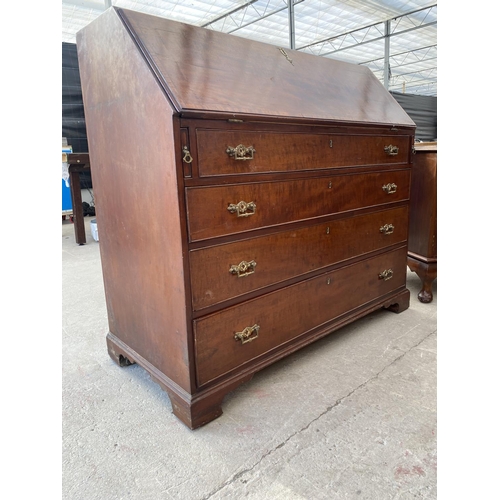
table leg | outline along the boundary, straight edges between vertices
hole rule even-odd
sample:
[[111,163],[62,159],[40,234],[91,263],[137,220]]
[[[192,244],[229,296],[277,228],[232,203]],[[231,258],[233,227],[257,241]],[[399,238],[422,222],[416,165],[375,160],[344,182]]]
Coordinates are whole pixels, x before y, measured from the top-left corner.
[[71,172],[70,168],[70,186],[73,208],[75,239],[77,244],[82,245],[86,243],[85,228],[83,212],[82,198],[81,191],[79,173],[78,171]]

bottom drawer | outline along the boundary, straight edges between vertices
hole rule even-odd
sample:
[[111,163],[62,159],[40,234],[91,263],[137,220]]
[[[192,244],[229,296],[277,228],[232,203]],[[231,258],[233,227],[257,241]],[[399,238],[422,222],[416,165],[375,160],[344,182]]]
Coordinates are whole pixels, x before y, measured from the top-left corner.
[[405,285],[406,281],[406,257],[407,247],[403,248],[330,272],[271,293],[194,321],[196,363],[198,386],[203,385],[237,367],[333,319],[377,298]]

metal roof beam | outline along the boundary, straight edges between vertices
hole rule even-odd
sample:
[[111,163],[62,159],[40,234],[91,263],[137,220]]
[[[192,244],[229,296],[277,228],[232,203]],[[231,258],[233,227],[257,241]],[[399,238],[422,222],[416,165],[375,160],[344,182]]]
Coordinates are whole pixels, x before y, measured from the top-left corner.
[[[437,69],[437,68],[438,67],[434,66],[432,67],[431,67],[415,71],[411,72],[403,73],[397,73],[393,75],[393,78],[396,78],[409,75],[421,74],[425,73],[429,71],[430,72]],[[431,78],[430,76],[426,78]]]
[[287,0],[288,2],[288,9],[289,31],[289,41],[290,49],[295,49],[295,23],[294,4],[293,0]]
[[[431,58],[421,59],[423,60],[413,61],[408,63],[398,64],[397,67],[400,68],[426,62],[434,61],[438,58],[436,57],[429,57]],[[433,67],[438,67],[436,66],[435,66]]]
[[225,13],[210,21],[206,23],[201,25],[201,27],[206,27],[216,22],[237,12],[243,9],[245,9],[252,4],[258,1],[259,0],[250,0],[244,4],[230,11]]
[[391,77],[390,60],[390,40],[389,36],[391,28],[391,21],[389,20],[385,22],[384,51],[384,86],[387,90],[389,87],[389,82]]
[[285,7],[277,9],[259,17],[253,20],[239,26],[227,32],[229,34],[230,34],[238,30],[246,27],[262,20],[282,11],[286,10],[289,6],[285,6]]
[[[391,58],[397,57],[403,55],[417,52],[418,51],[432,48],[437,47],[437,43],[432,45],[428,45],[428,46],[421,47],[408,51],[401,52],[394,54],[391,55]],[[382,60],[385,59],[382,57],[378,57],[380,58],[372,59],[358,64],[366,64]]]
[[[412,89],[419,89],[419,95],[426,95],[434,97],[436,97],[437,93],[436,84],[430,84],[428,85],[424,84],[421,84],[417,85],[405,85],[405,90]],[[427,89],[427,93],[423,93],[426,91]],[[424,90],[421,89],[423,88]]]
[[[415,62],[399,65],[395,64],[390,67],[397,71],[404,67],[409,66],[413,66],[417,65],[421,62],[429,62],[434,61],[437,59],[435,58],[429,58],[431,59],[426,59],[421,61]],[[375,73],[381,72],[385,71],[380,62],[373,67],[370,65],[366,66],[368,67]],[[427,69],[431,69],[431,67],[427,68],[423,68],[418,71],[427,71]],[[432,66],[432,68],[436,68],[436,66]],[[364,63],[360,63],[361,66]]]
[[[315,42],[300,47],[296,50],[301,50],[315,46],[323,43],[327,43],[346,36],[361,32],[365,30],[369,30],[372,28],[376,28],[381,33],[383,32],[383,28],[385,21],[381,21],[347,32]],[[415,10],[390,18],[389,20],[400,20],[405,17],[408,17],[416,13],[421,12],[427,10],[431,10],[438,5],[435,4]],[[390,36],[405,33],[414,29],[426,26],[437,23],[437,21],[429,23],[423,24],[418,25],[413,28],[399,32],[391,33]],[[426,15],[423,21],[428,17]],[[381,26],[380,30],[377,26]],[[367,43],[366,41],[361,43]]]
[[[241,21],[242,24],[224,33],[230,34],[236,31],[258,22],[269,17],[285,10],[290,9],[288,3],[291,3],[292,10],[294,6],[303,2],[305,0],[297,0],[294,2],[290,2],[290,0],[284,0],[284,6],[282,7],[266,13],[268,3],[265,8],[263,13],[256,18],[248,22],[244,23],[245,12]],[[224,14],[213,20],[201,26],[203,27],[207,27],[214,23],[223,19],[227,17],[230,17],[237,12],[244,9],[248,9],[249,6],[258,1],[259,0],[251,0],[244,5],[237,8],[229,12]],[[257,9],[253,9],[258,13]],[[232,21],[237,24],[234,20]]]
[[359,46],[363,45],[395,36],[397,36],[419,29],[433,25],[437,24],[437,20],[429,23],[411,28],[395,33],[388,34],[365,41],[357,43],[344,47],[343,47],[324,53],[318,55],[325,56],[330,55],[334,53],[350,49]]
[[[227,32],[229,34],[230,34],[238,30],[246,27],[278,13],[288,9],[288,4],[283,7],[275,10],[261,16],[253,20],[239,26]],[[298,0],[293,3],[294,6],[303,2],[305,0]]]
[[425,78],[417,79],[413,78],[415,79],[410,79],[406,80],[402,79],[399,79],[397,83],[398,85],[402,83],[402,81],[405,81],[407,87],[412,87],[420,85],[437,85],[437,79],[427,79]]

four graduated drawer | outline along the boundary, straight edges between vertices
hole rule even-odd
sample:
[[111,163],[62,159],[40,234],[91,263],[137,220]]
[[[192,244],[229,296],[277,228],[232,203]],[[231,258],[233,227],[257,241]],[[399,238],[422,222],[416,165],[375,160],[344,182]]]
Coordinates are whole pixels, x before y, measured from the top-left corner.
[[410,170],[393,170],[381,172],[368,173],[285,181],[238,184],[209,187],[193,187],[186,190],[189,236],[191,242],[276,225],[302,220],[405,200],[409,199],[410,177]]
[[[200,388],[222,376],[245,366],[338,320],[403,287],[406,282],[406,247],[410,182],[409,155],[410,135],[345,134],[209,129],[197,128],[195,164],[199,178],[225,176],[227,180],[218,184],[190,185],[186,188],[186,207],[189,243],[193,244],[189,254],[192,308],[199,315],[193,320],[197,383]],[[228,181],[232,175],[274,173],[274,177],[244,182],[241,177],[234,182]],[[333,168],[376,166],[370,171],[334,174]],[[298,178],[281,178],[276,174],[297,171]],[[332,175],[319,177],[319,170],[332,169]],[[237,305],[224,306],[225,300]]]
[[397,250],[353,264],[265,295],[194,321],[196,366],[198,384],[203,385],[220,376],[288,342],[340,316],[405,285],[406,281],[406,246]]
[[196,277],[192,284],[193,309],[198,310],[263,287],[373,251],[405,241],[407,236],[408,206],[402,207],[331,221],[302,228],[289,230],[249,239],[192,250],[190,254],[191,275]]
[[348,135],[328,134],[284,133],[265,131],[243,131],[211,130],[197,129],[197,139],[200,177],[237,174],[313,170],[341,167],[403,163],[408,162],[409,136],[401,135],[378,136],[374,135]]

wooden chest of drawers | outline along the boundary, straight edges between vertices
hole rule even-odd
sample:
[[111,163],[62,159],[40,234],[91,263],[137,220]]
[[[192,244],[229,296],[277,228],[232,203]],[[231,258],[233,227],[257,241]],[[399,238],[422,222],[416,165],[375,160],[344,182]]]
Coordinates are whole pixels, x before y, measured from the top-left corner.
[[79,33],[77,42],[100,237],[100,246],[109,322],[108,353],[121,366],[138,362],[169,393],[174,413],[192,429],[219,417],[224,396],[263,367],[380,307],[402,312],[409,306],[406,271],[410,187],[414,124],[368,69],[243,39],[113,7]]

